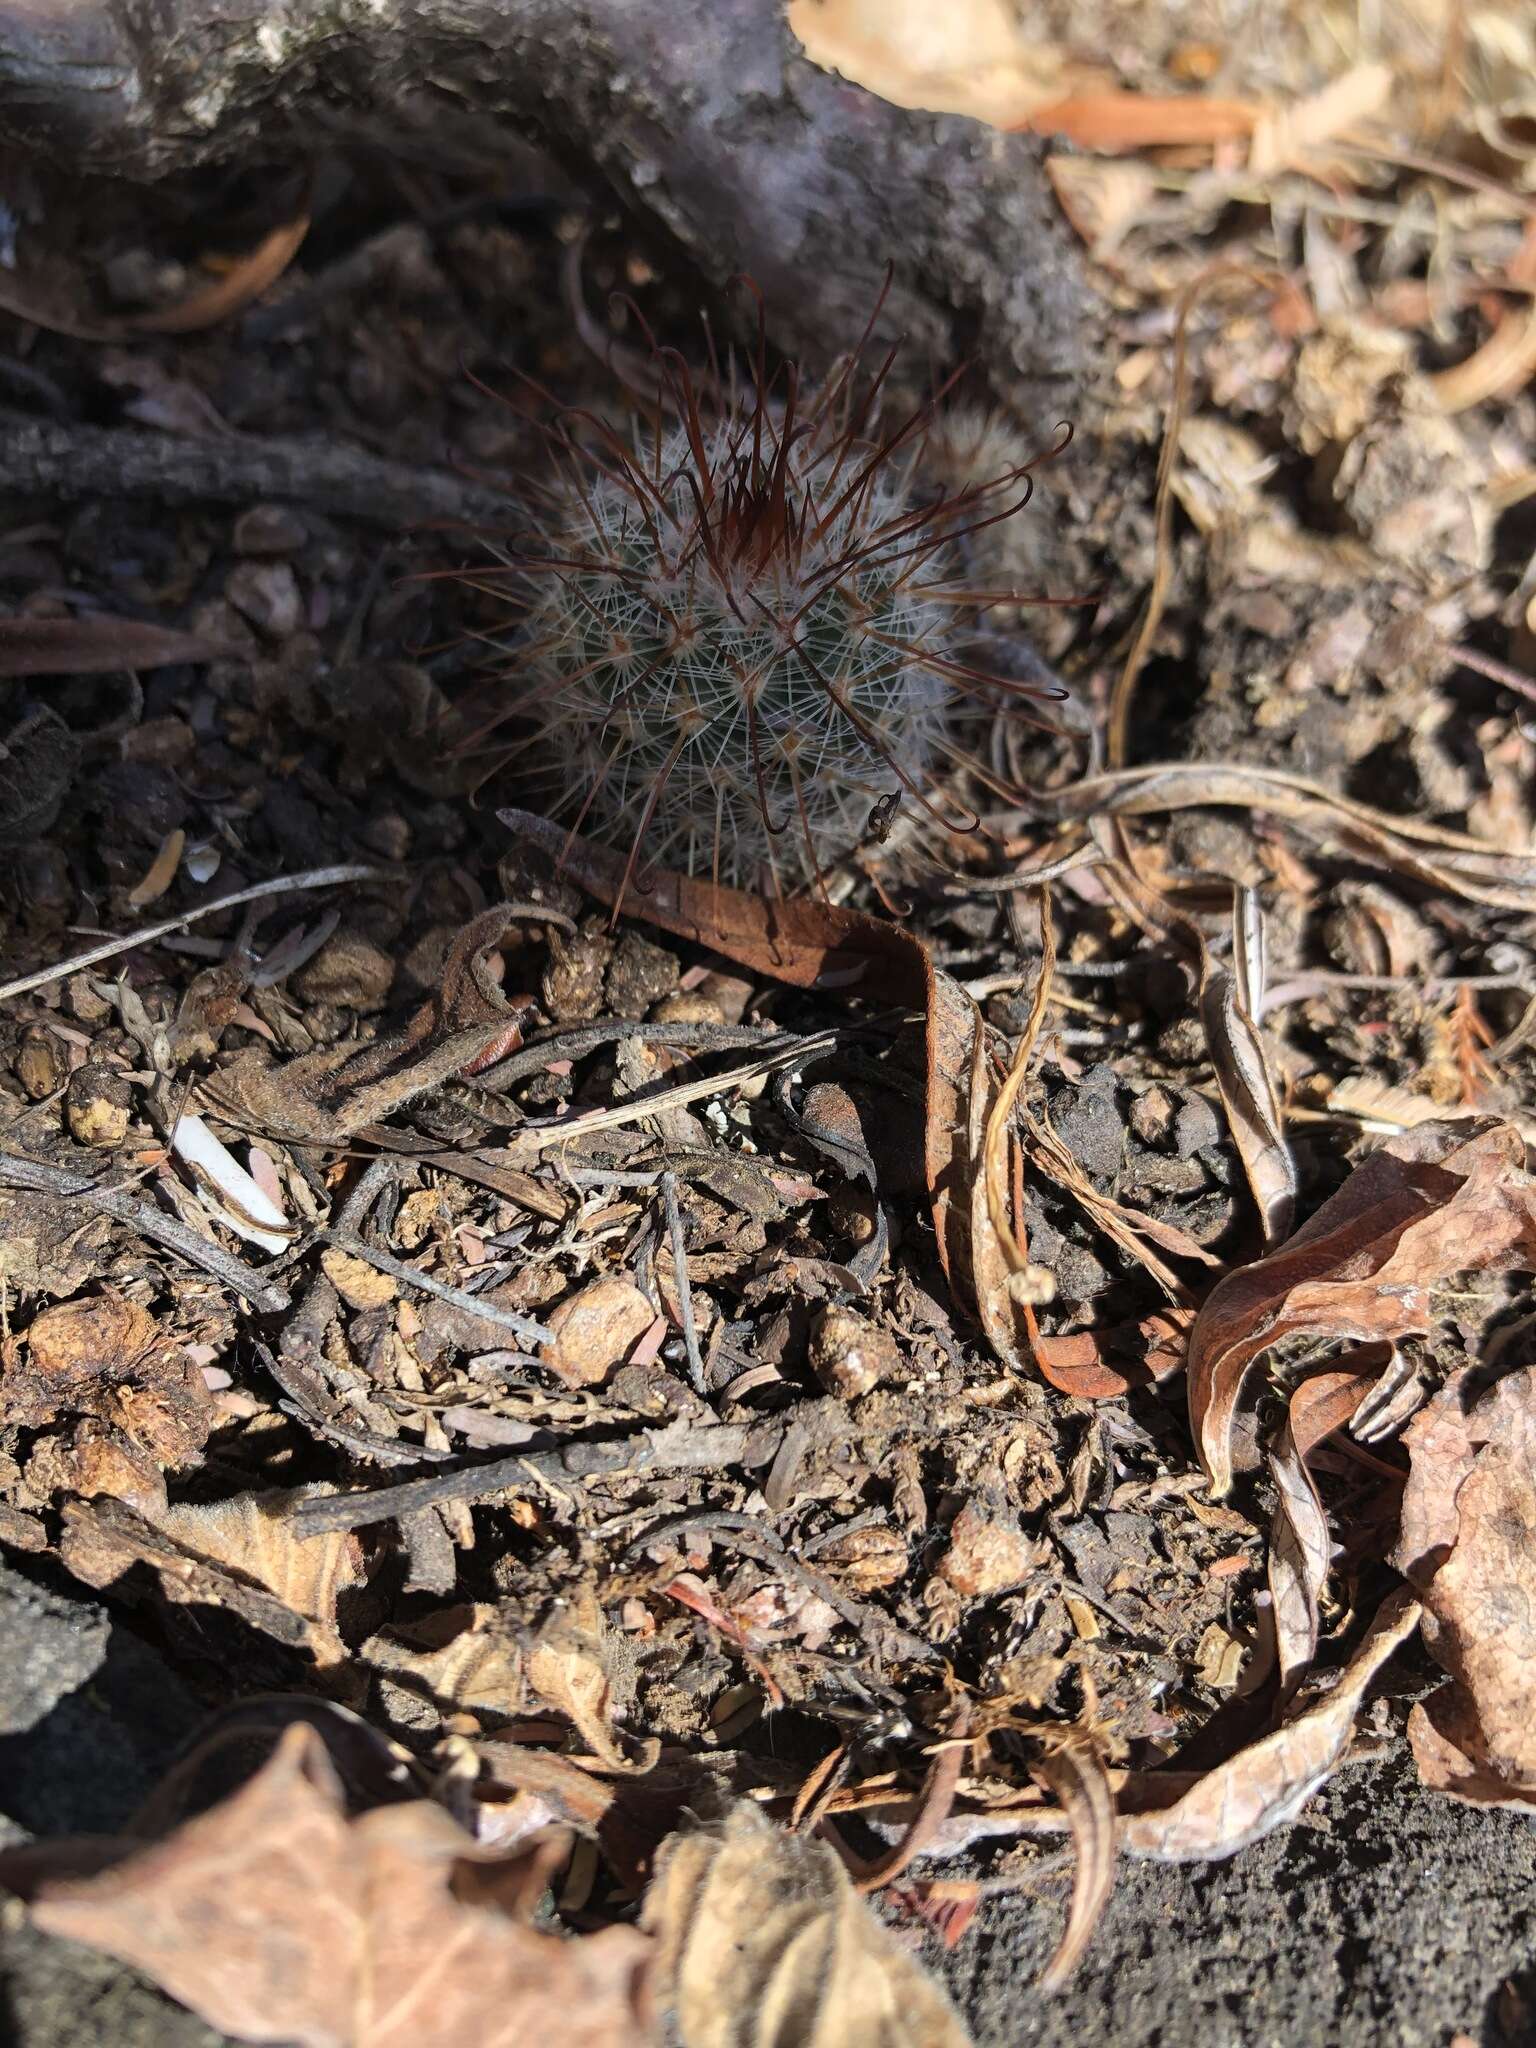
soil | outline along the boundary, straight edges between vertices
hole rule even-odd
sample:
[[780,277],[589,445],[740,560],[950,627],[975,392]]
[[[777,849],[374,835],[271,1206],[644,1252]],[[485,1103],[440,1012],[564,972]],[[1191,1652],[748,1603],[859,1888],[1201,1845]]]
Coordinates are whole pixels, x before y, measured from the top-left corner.
[[[897,1004],[790,985],[596,899],[495,815],[542,787],[475,739],[517,665],[484,529],[521,517],[549,401],[617,404],[612,373],[581,347],[564,256],[576,228],[563,193],[361,156],[320,181],[301,269],[207,333],[96,342],[11,320],[0,447],[37,466],[0,533],[0,591],[22,619],[85,628],[102,614],[196,637],[128,679],[76,635],[74,668],[7,680],[0,827],[12,848],[0,976],[46,976],[0,1010],[0,1147],[44,1176],[0,1183],[7,1403],[0,1472],[13,1664],[0,1680],[0,1810],[31,1835],[121,1828],[191,1729],[251,1693],[323,1692],[423,1755],[546,1733],[553,1703],[528,1677],[531,1649],[570,1625],[604,1681],[602,1739],[708,1758],[783,1805],[851,1728],[850,1768],[915,1784],[950,1707],[941,1673],[1006,1709],[989,1783],[1024,1793],[1041,1721],[1086,1726],[1117,1766],[1149,1774],[1222,1739],[1265,1638],[1266,1482],[1206,1500],[1180,1382],[1145,1365],[1149,1323],[1263,1246],[1201,1023],[1192,954],[1082,870],[1056,891],[1062,1004],[1041,1042],[1021,1206],[1047,1355],[1120,1375],[1108,1400],[1000,1361],[943,1257],[924,1192],[925,1045]],[[1185,1870],[1129,1861],[1071,1988],[1031,1990],[1062,1929],[1061,1877],[989,1896],[952,1953],[915,1931],[984,2043],[1513,2042],[1531,2038],[1533,1838],[1518,1815],[1466,1809],[1419,1789],[1400,1732],[1424,1663],[1393,1674],[1370,1727],[1387,1754],[1350,1764],[1298,1819],[1231,1860]],[[1348,515],[1313,503],[1307,423],[1227,362],[1219,382],[1269,485],[1228,489],[1233,463],[1190,464],[1170,603],[1134,710],[1134,757],[1250,762],[1524,846],[1532,741],[1507,693],[1447,655],[1497,565],[1487,531],[1444,526],[1461,611],[1429,628],[1374,534],[1424,486],[1414,407],[1383,397],[1391,459]],[[1138,830],[1151,878],[1213,945],[1229,945],[1233,879],[1263,892],[1274,979],[1313,976],[1266,1039],[1287,1100],[1302,1215],[1344,1183],[1373,1117],[1529,1108],[1529,913],[1437,894],[1417,876],[1246,807],[1195,803]],[[1101,724],[1155,563],[1156,441],[1173,389],[1162,373],[1131,399],[1092,397],[1078,454],[1046,470],[1036,523],[986,568],[1091,603],[1001,620]],[[300,203],[296,190],[39,191],[76,326],[178,299],[201,254],[248,244]],[[973,849],[900,830],[847,869],[852,902],[892,903],[1006,1052],[1025,1030],[1044,931]],[[7,1918],[12,2029],[23,2043],[213,2039],[127,1972],[29,1930]],[[1383,1593],[1403,1452],[1339,1437],[1316,1464],[1338,1545],[1320,1665],[1332,1674]],[[990,814],[997,859],[1041,857],[1082,766],[1073,725],[973,736],[1022,801]],[[190,1099],[299,1228],[256,1252],[170,1145]],[[1403,1357],[1420,1398],[1517,1318],[1512,1283],[1473,1272]],[[586,251],[586,299],[628,288],[659,335],[693,349],[698,294],[654,252],[610,233]],[[370,871],[320,889],[194,917],[241,888],[339,863]],[[1487,448],[1478,417],[1429,451],[1453,496]],[[322,1586],[265,1547],[332,1517]],[[164,916],[184,929],[52,979],[52,965]],[[1022,1851],[943,1865],[943,1876],[1022,1882]],[[518,1143],[562,1113],[577,1127],[558,1164]],[[333,1496],[400,1483],[428,1490],[355,1516]],[[1474,992],[1425,992],[1414,977],[1473,973],[1513,961]],[[81,1208],[82,1175],[130,1201]]]
[[[992,1898],[952,1953],[928,1936],[919,1952],[947,1981],[981,2048],[1042,2048],[1089,2041],[1111,2048],[1321,2047],[1377,2041],[1407,2048],[1442,2048],[1460,2033],[1484,2048],[1516,2048],[1534,2037],[1529,2005],[1536,1994],[1536,1835],[1519,1815],[1477,1812],[1423,1791],[1401,1755],[1351,1764],[1296,1823],[1224,1864],[1186,1868],[1127,1863],[1088,1957],[1071,1987],[1050,1997],[1030,1990],[1060,1931],[1057,1888]],[[14,1833],[109,1833],[127,1821],[202,1714],[175,1675],[123,1622],[67,1586],[56,1596],[13,1570],[0,1577],[9,1658],[0,1696],[0,1800]],[[0,2036],[23,2047],[202,2048],[222,2039],[132,1971],[77,1945],[37,1933],[11,1908],[3,1924],[4,1998]]]

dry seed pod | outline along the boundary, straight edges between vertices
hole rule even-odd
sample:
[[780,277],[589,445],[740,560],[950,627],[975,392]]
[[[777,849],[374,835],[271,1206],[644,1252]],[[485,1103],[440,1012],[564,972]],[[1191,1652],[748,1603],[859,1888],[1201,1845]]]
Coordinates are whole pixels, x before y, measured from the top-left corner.
[[66,1112],[70,1132],[78,1144],[100,1148],[111,1148],[120,1145],[128,1135],[133,1091],[126,1075],[115,1067],[93,1063],[80,1067],[71,1078],[66,1094]]

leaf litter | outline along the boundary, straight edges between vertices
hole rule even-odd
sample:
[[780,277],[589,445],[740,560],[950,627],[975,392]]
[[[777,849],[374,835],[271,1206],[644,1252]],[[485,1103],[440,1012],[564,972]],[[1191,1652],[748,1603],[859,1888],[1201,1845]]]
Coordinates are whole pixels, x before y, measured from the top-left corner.
[[[884,91],[1070,140],[1047,169],[1120,322],[1072,460],[1040,475],[1047,516],[976,537],[978,582],[1098,594],[1096,605],[1029,616],[1031,643],[1076,693],[1055,734],[999,720],[972,758],[984,832],[923,839],[891,803],[821,901],[647,870],[531,812],[514,777],[478,812],[459,748],[500,662],[507,618],[440,532],[381,572],[375,543],[295,502],[163,523],[102,503],[80,533],[22,529],[4,558],[28,602],[3,639],[18,711],[0,778],[0,831],[43,848],[5,904],[0,1376],[5,1532],[144,1625],[216,1701],[298,1693],[327,1726],[264,1708],[266,1762],[169,1823],[173,1790],[118,1842],[8,1851],[4,1874],[42,1923],[133,1959],[212,2022],[249,2039],[960,2041],[960,2024],[860,1890],[960,1943],[988,1886],[1049,1886],[1072,1841],[1049,1990],[1090,1944],[1120,1857],[1217,1861],[1287,1824],[1348,1756],[1372,1688],[1432,1787],[1480,1804],[1530,1805],[1536,1778],[1521,1707],[1533,1511],[1517,1276],[1536,1267],[1528,1163],[1536,892],[1525,714],[1536,596],[1515,510],[1529,497],[1528,216],[1509,62],[1522,21],[1478,15],[1460,57],[1427,82],[1393,8],[1373,50],[1291,21],[1260,51],[1097,32],[1095,11],[954,9],[930,39],[796,9],[819,55]],[[441,168],[384,321],[313,271],[298,200],[279,194],[264,229],[207,221],[193,244],[253,251],[206,290],[171,273],[125,316],[86,311],[101,279],[143,276],[155,229],[107,207],[80,244],[134,262],[74,269],[34,372],[184,437],[251,432],[266,390],[324,436],[389,429],[415,464],[528,462],[534,431],[457,371],[528,347],[578,401],[611,396],[566,329],[554,232],[482,223],[474,171]],[[690,295],[599,239],[603,283],[634,283],[655,330],[692,348]],[[238,310],[260,292],[307,340],[269,353]],[[343,1708],[388,1767],[360,1788],[338,1755]],[[480,282],[494,259],[516,310],[503,318]],[[999,605],[988,638],[1022,644],[1018,610]]]

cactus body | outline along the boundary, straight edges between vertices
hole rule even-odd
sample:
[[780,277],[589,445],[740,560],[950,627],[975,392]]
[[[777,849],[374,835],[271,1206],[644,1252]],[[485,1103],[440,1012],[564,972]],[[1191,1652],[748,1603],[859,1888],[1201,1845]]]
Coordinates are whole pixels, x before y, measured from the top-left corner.
[[709,409],[699,402],[687,372],[661,356],[674,426],[657,416],[630,438],[584,414],[557,437],[561,458],[538,550],[519,557],[528,610],[521,708],[534,719],[558,787],[554,806],[581,828],[629,847],[632,870],[655,862],[780,889],[824,880],[826,866],[907,801],[954,828],[957,806],[941,808],[936,772],[954,753],[950,724],[959,694],[1041,694],[976,672],[963,658],[975,594],[956,587],[965,534],[1004,515],[1025,469],[925,498],[917,488],[925,413],[884,435],[871,431],[872,395],[854,396],[853,363],[803,407],[793,373],[775,398],[759,365],[745,392]]

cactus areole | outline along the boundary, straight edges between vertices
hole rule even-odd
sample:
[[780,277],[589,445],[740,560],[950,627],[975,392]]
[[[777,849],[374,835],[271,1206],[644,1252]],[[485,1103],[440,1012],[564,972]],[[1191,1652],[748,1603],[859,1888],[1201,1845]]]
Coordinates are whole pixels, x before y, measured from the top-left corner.
[[922,455],[933,404],[882,430],[875,414],[892,355],[873,378],[860,379],[856,350],[816,392],[806,392],[793,368],[768,377],[761,340],[749,371],[699,380],[673,351],[654,352],[657,401],[627,434],[586,412],[565,412],[548,431],[554,458],[539,542],[512,558],[528,611],[517,711],[534,719],[546,763],[559,773],[559,813],[629,852],[627,879],[653,862],[778,889],[825,885],[825,868],[906,804],[952,831],[976,824],[948,789],[959,757],[952,724],[962,700],[1037,699],[1052,692],[979,671],[965,657],[978,614],[996,601],[1040,601],[966,588],[966,538],[1027,502],[1029,462],[946,494],[922,489]]

